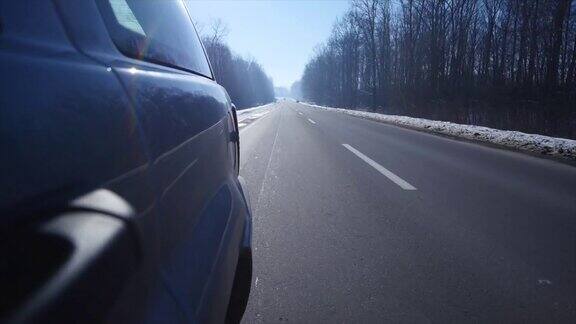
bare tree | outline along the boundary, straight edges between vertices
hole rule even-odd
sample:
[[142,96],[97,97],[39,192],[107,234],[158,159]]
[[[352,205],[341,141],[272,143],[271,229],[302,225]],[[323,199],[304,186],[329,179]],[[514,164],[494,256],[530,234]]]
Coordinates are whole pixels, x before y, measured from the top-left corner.
[[572,0],[398,0],[353,0],[347,14],[336,22],[331,36],[307,65],[301,83],[303,95],[315,102],[339,106],[369,108],[390,112],[505,128],[512,128],[563,136],[576,137],[576,49],[576,7]]
[[220,20],[216,20],[207,28],[202,28],[202,39],[216,79],[228,92],[232,100],[238,108],[243,108],[267,103],[274,100],[274,95],[273,82],[266,74],[261,66],[253,59],[247,59],[234,55],[226,43],[225,39],[228,33],[228,27]]

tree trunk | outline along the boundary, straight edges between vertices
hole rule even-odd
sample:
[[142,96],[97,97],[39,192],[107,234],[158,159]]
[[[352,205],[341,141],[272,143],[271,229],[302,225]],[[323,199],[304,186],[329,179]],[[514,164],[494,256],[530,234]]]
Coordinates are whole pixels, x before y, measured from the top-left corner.
[[546,81],[547,87],[551,90],[557,88],[558,84],[558,69],[560,57],[560,52],[563,36],[563,30],[564,22],[567,16],[567,13],[571,6],[572,0],[558,0],[553,22],[552,39],[552,44],[550,48],[548,56],[547,73]]

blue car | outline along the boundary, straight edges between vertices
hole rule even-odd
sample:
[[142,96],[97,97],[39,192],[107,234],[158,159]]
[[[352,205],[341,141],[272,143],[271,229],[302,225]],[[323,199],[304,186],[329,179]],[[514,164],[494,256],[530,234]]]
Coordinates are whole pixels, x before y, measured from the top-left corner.
[[235,109],[225,89],[215,82],[211,68],[184,1],[90,0],[0,0],[0,256],[0,321],[11,323],[208,323],[240,322],[252,283],[251,216],[248,194],[239,173],[239,136]]

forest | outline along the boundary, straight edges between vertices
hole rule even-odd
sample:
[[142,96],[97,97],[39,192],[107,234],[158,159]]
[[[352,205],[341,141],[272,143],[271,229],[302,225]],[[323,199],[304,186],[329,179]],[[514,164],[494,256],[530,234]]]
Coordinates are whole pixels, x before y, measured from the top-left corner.
[[209,58],[216,81],[226,89],[233,103],[240,109],[257,106],[272,102],[275,99],[273,81],[265,72],[259,63],[252,59],[246,59],[233,53],[224,40],[227,33],[227,28],[220,20],[212,22],[208,29],[200,27],[200,32],[206,52]]
[[338,19],[328,40],[318,47],[307,65],[298,87],[306,100],[323,105],[351,108],[522,131],[576,139],[576,1],[567,0],[352,0],[347,13]]

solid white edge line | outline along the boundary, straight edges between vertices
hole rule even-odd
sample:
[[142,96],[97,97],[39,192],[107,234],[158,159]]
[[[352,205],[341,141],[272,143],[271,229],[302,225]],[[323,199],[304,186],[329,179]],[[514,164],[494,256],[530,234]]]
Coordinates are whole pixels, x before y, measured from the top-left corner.
[[308,121],[313,124],[316,124],[316,122],[309,118],[308,117]]
[[416,188],[404,180],[376,162],[370,158],[354,148],[348,144],[341,144],[346,148],[378,171],[400,187],[405,190],[418,190]]

